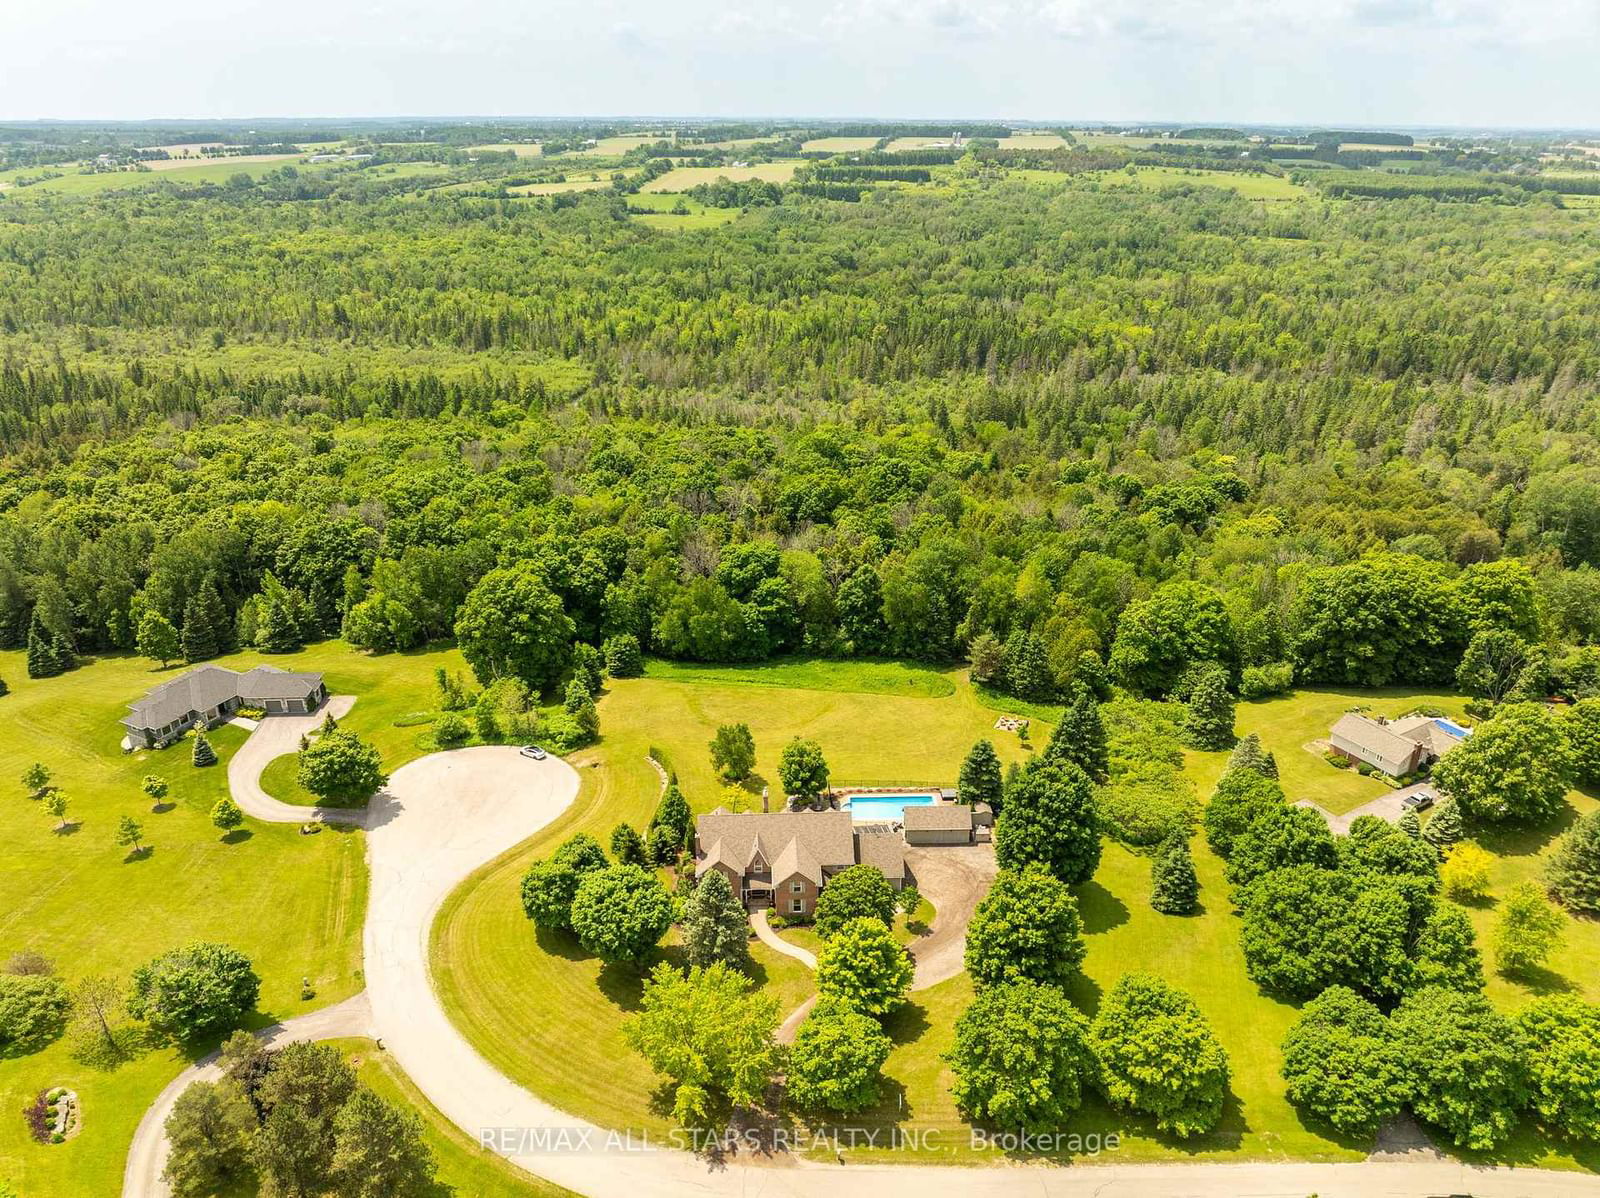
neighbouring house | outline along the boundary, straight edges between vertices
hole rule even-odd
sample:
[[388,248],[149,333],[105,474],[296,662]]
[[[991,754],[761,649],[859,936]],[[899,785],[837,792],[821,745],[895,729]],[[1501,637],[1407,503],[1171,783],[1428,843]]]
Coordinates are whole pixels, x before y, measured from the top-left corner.
[[969,805],[940,803],[931,805],[906,807],[903,811],[903,834],[906,845],[953,845],[972,843],[975,837],[975,813]]
[[722,871],[741,900],[750,907],[770,907],[786,917],[811,917],[818,896],[833,876],[857,863],[876,866],[897,890],[905,884],[904,841],[888,827],[856,827],[848,812],[838,810],[734,813],[720,808],[696,819],[694,848],[698,873],[713,868]]
[[156,687],[131,706],[130,713],[120,722],[127,731],[125,742],[128,749],[158,747],[171,742],[198,724],[210,729],[226,721],[241,707],[257,708],[269,714],[308,714],[317,710],[328,697],[321,673],[290,672],[263,665],[242,673],[219,666],[205,664]]
[[1431,765],[1465,738],[1467,730],[1447,720],[1420,715],[1412,715],[1393,721],[1380,717],[1375,718],[1348,712],[1335,723],[1328,738],[1332,750],[1351,762],[1364,762],[1393,777],[1403,777]]

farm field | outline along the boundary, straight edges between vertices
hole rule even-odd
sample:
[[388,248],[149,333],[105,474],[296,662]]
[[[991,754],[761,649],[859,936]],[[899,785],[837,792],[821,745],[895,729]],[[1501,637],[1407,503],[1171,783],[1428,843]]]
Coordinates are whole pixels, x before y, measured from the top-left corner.
[[[300,155],[245,163],[239,159],[218,159],[195,163],[161,163],[163,169],[144,171],[118,171],[84,174],[72,166],[49,168],[62,171],[59,177],[46,179],[21,190],[40,193],[47,192],[78,196],[147,187],[162,183],[191,185],[224,183],[236,174],[245,173],[257,179],[287,162],[299,164]],[[26,178],[37,178],[41,172],[38,167],[13,173],[8,181],[14,184],[16,174]],[[322,167],[297,165],[297,169],[316,171]]]
[[[643,209],[648,211],[634,212],[632,219],[645,226],[664,231],[679,232],[718,227],[737,219],[742,214],[738,208],[716,208],[679,194],[641,192],[627,197],[630,210]],[[688,212],[677,211],[681,207]]]
[[894,138],[884,149],[890,153],[932,148],[947,148],[950,144],[949,135],[935,137],[920,136]]
[[880,139],[875,137],[858,137],[840,136],[810,139],[802,144],[802,150],[808,152],[840,153],[871,150]]
[[[260,1023],[340,1000],[359,990],[366,877],[361,833],[333,831],[302,837],[294,827],[252,825],[224,838],[210,822],[210,809],[226,791],[226,762],[245,734],[226,726],[211,736],[221,761],[203,771],[190,765],[188,745],[124,755],[118,747],[126,704],[166,677],[141,658],[106,658],[55,679],[28,681],[19,652],[0,652],[0,673],[12,686],[0,725],[0,785],[9,811],[6,855],[0,867],[0,958],[28,948],[48,956],[69,984],[99,973],[121,978],[156,954],[198,939],[225,941],[249,955],[262,979]],[[111,1069],[77,1059],[68,1037],[31,1056],[0,1060],[0,1106],[17,1112],[43,1088],[65,1084],[79,1091],[86,1113],[84,1132],[66,1146],[36,1146],[17,1117],[0,1121],[0,1172],[26,1193],[112,1193],[134,1125],[157,1091],[188,1062],[184,1052],[161,1046],[139,1047],[127,1062]],[[65,833],[16,782],[33,761],[44,761],[69,801]],[[133,860],[113,841],[118,819],[126,813],[141,822],[149,854]],[[138,784],[150,772],[164,776],[172,789],[164,811],[154,812]],[[310,978],[317,994],[309,1004],[300,998],[301,978]]]
[[644,145],[649,145],[664,140],[671,141],[670,134],[654,133],[650,134],[620,135],[598,139],[596,146],[575,150],[560,156],[565,157],[600,156],[617,156]]
[[644,185],[642,191],[649,193],[686,191],[697,185],[713,183],[723,178],[736,182],[757,180],[778,183],[789,182],[799,164],[796,160],[760,163],[745,167],[678,167]]
[[541,157],[543,152],[542,146],[536,143],[494,143],[469,147],[467,152],[482,151],[512,151],[519,158]]
[[508,193],[523,195],[549,195],[592,190],[609,187],[611,183],[610,172],[597,171],[569,177],[563,181],[527,184],[507,188]]
[[1136,167],[1136,174],[1130,177],[1124,171],[1109,171],[1101,174],[1107,186],[1136,186],[1153,189],[1179,184],[1227,188],[1248,199],[1273,201],[1299,199],[1311,193],[1284,177],[1255,173],[1189,170],[1184,168],[1159,166],[1155,167]]
[[1010,136],[999,139],[999,144],[1002,149],[1051,149],[1063,147],[1069,143],[1058,133],[1050,132],[1033,132],[1031,133],[1014,133]]

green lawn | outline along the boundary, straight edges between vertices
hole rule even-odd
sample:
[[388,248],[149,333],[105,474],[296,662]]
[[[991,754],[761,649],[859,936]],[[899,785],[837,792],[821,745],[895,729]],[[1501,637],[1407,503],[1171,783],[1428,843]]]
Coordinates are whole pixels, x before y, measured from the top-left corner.
[[[8,810],[6,851],[0,859],[0,960],[26,947],[50,956],[68,982],[105,972],[125,979],[134,967],[161,952],[199,938],[226,941],[249,954],[262,978],[261,1019],[287,1017],[346,997],[361,989],[361,927],[367,895],[361,833],[337,831],[304,838],[294,828],[253,824],[225,840],[210,823],[210,808],[226,791],[226,759],[243,740],[243,732],[226,726],[211,737],[222,761],[203,771],[191,766],[187,747],[123,755],[118,722],[129,702],[166,677],[139,658],[106,658],[56,679],[29,681],[20,652],[0,653],[0,672],[13,690],[0,700],[0,801]],[[68,1084],[84,1100],[85,1131],[64,1146],[34,1146],[18,1117],[0,1119],[0,1175],[30,1194],[114,1194],[132,1132],[145,1107],[188,1059],[175,1049],[154,1049],[110,1072],[76,1061],[65,1039],[34,1055],[0,1061],[0,1110],[16,1113],[42,1088]],[[16,781],[35,760],[46,762],[69,801],[70,830],[63,835]],[[141,821],[151,853],[131,862],[113,840],[117,820],[125,813]],[[148,772],[166,776],[172,789],[167,809],[155,814],[138,783]],[[310,977],[317,993],[310,1004],[300,999],[301,978]]]

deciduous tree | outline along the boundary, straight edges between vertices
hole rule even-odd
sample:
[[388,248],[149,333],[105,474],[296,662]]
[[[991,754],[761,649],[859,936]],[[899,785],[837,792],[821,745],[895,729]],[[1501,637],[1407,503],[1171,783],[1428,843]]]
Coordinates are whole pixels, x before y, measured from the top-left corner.
[[1229,1076],[1227,1057],[1201,1012],[1188,995],[1149,973],[1125,973],[1105,997],[1090,1027],[1089,1046],[1098,1064],[1101,1087],[1113,1107],[1152,1116],[1160,1129],[1184,1139],[1214,1128],[1220,1119]]
[[947,1057],[955,1076],[953,1092],[958,1108],[968,1120],[1009,1130],[1036,1131],[1060,1128],[1079,1108],[1096,1072],[1088,1041],[1088,1022],[1056,987],[1021,979],[981,989],[956,1023],[955,1042]]
[[1080,768],[1066,761],[1037,759],[1024,766],[1014,783],[1006,787],[994,835],[996,857],[1002,869],[1021,870],[1034,861],[1043,864],[1063,882],[1077,884],[1089,880],[1099,863],[1102,845],[1092,783]]
[[892,1012],[903,1003],[912,978],[913,966],[908,954],[895,940],[885,924],[874,918],[856,918],[838,928],[819,954],[817,970],[817,990],[825,998],[870,1015],[881,1016]]
[[1063,987],[1082,964],[1085,952],[1077,903],[1068,888],[1039,863],[1031,863],[1021,871],[1001,870],[986,897],[977,904],[966,933],[965,966],[977,987],[995,986],[1023,979]]
[[814,924],[818,935],[828,938],[846,923],[858,918],[873,918],[888,926],[892,926],[897,906],[896,894],[880,869],[869,865],[856,865],[843,870],[827,882],[816,903]]

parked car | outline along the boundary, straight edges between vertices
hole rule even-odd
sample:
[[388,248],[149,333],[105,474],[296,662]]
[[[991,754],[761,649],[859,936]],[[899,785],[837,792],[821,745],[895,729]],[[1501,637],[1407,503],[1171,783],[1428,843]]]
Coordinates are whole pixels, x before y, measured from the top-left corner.
[[1402,801],[1402,807],[1406,810],[1419,812],[1431,808],[1435,802],[1435,797],[1431,792],[1420,791],[1405,797]]
[[537,760],[544,760],[547,756],[547,752],[540,747],[535,745],[522,746],[520,750],[521,755]]

